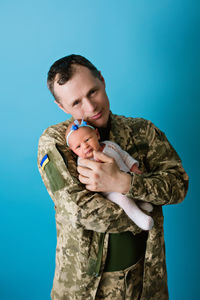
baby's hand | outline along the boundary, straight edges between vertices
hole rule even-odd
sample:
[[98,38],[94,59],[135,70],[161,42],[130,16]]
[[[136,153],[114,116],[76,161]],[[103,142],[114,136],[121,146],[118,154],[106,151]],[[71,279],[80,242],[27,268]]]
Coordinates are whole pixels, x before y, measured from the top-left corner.
[[135,173],[138,174],[142,174],[142,173],[139,169],[137,165],[138,164],[134,164],[131,168],[130,171]]

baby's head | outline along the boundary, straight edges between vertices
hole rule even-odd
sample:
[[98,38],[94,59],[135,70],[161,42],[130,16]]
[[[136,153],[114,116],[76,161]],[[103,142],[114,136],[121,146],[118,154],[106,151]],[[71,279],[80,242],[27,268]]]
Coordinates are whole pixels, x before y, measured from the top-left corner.
[[67,144],[73,152],[82,158],[92,158],[93,156],[93,150],[97,151],[101,148],[100,147],[99,141],[100,137],[98,130],[91,126],[89,123],[82,120],[75,120],[74,122],[70,123],[67,129],[66,134],[66,140]]

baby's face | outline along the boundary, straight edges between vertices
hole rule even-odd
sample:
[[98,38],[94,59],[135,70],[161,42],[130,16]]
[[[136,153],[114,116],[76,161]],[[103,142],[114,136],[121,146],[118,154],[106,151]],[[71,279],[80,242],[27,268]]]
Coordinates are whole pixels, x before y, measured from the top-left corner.
[[93,156],[93,150],[98,151],[100,148],[99,139],[100,137],[98,131],[87,127],[83,127],[76,130],[70,135],[69,140],[69,146],[72,151],[80,157],[83,158],[92,158]]

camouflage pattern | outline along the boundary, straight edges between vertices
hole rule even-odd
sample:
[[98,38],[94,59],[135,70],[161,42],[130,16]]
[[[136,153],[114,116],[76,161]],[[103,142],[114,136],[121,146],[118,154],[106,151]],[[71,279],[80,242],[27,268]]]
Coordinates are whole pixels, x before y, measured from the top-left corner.
[[[143,231],[129,219],[122,209],[105,198],[99,193],[90,192],[79,182],[76,167],[76,157],[66,146],[64,135],[67,127],[71,119],[46,129],[39,140],[38,155],[38,167],[45,185],[55,205],[57,235],[56,264],[54,280],[51,295],[53,300],[75,299],[94,300],[102,276],[106,258],[109,233],[115,233],[131,231],[134,235]],[[139,200],[143,200],[154,204],[152,215],[154,222],[154,226],[148,235],[144,264],[143,287],[140,299],[145,300],[164,300],[168,299],[167,279],[165,257],[165,250],[163,230],[163,222],[162,205],[179,203],[184,199],[188,184],[188,177],[181,165],[181,161],[177,154],[167,140],[164,134],[150,122],[139,118],[127,118],[111,114],[111,126],[110,139],[140,162],[141,175],[132,174],[132,185],[127,196]],[[46,153],[51,161],[42,170],[39,164]]]
[[144,258],[141,258],[136,264],[128,268],[123,271],[109,272],[104,272],[102,275],[99,286],[97,292],[95,300],[99,300],[103,299],[110,300],[136,300],[140,299],[142,291],[143,268],[144,262]]

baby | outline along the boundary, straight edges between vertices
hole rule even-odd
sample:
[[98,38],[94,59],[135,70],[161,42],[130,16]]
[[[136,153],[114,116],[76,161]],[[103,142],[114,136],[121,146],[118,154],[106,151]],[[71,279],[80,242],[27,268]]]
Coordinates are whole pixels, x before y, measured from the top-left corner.
[[[126,152],[121,149],[120,146],[113,142],[109,141],[104,141],[99,144],[100,136],[98,130],[85,121],[83,120],[76,120],[69,125],[66,132],[66,143],[75,154],[78,155],[78,163],[80,166],[79,158],[89,159],[93,159],[93,151],[101,151],[107,155],[114,158],[120,170],[126,172],[130,171],[139,174],[143,173],[138,168],[139,163]],[[144,213],[136,204],[135,201],[122,194],[115,192],[109,193],[101,193],[106,197],[113,202],[119,205],[125,212],[134,223],[139,227],[144,230],[150,230],[153,226],[154,222],[152,218]],[[144,210],[150,212],[153,210],[153,206],[149,203],[141,201],[138,201],[137,204]]]

